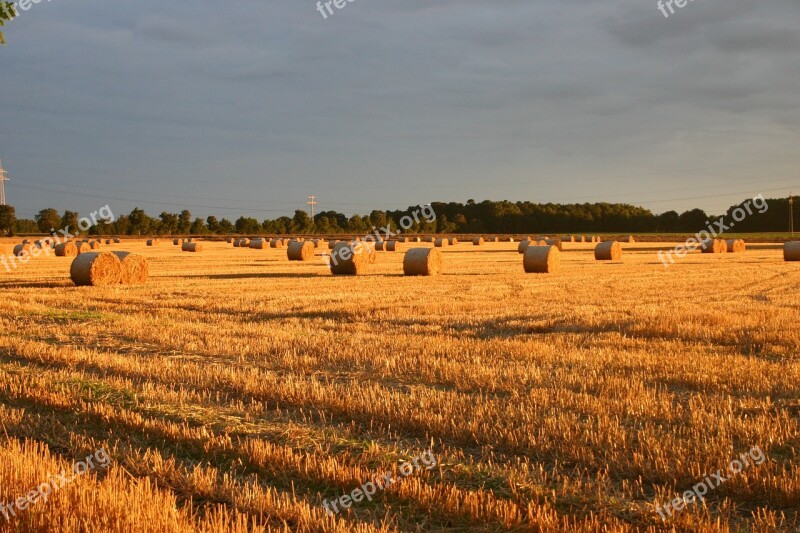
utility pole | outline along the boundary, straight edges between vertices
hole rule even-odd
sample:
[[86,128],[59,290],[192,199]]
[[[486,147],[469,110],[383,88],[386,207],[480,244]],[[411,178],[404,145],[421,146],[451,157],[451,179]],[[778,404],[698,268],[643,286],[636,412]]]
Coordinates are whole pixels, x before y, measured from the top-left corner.
[[0,205],[6,205],[4,186],[5,182],[10,180],[6,175],[6,171],[2,168],[2,163],[0,160]]
[[311,212],[311,216],[312,222],[314,221],[315,211],[315,206],[317,205],[316,196],[309,196],[308,199],[307,205],[310,206]]
[[790,218],[790,229],[792,238],[794,237],[793,216],[793,207],[794,199],[793,201],[793,196],[790,192],[789,204]]

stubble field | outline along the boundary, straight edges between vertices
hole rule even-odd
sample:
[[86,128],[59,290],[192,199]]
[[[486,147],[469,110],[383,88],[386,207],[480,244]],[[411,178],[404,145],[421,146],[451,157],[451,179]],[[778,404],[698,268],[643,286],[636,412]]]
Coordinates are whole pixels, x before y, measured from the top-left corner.
[[[224,243],[208,243],[203,254],[184,253],[167,241],[156,247],[126,241],[105,249],[134,251],[149,258],[151,278],[145,287],[75,288],[69,279],[70,258],[39,258],[0,278],[4,304],[0,313],[0,503],[13,501],[94,451],[105,447],[111,466],[91,472],[8,520],[0,513],[0,530],[141,531],[225,531],[271,529],[293,531],[632,531],[637,530],[794,531],[800,524],[800,267],[783,261],[779,247],[762,245],[742,254],[690,255],[666,270],[657,259],[655,244],[627,244],[622,263],[596,263],[591,244],[565,244],[560,274],[524,275],[515,243],[464,244],[444,249],[444,275],[430,278],[402,277],[402,253],[382,252],[366,277],[332,277],[320,257],[309,263],[289,263],[284,250],[235,249]],[[438,466],[420,470],[332,518],[321,505],[388,471],[430,448]],[[705,499],[662,520],[656,510],[755,446],[766,456],[708,493]]]

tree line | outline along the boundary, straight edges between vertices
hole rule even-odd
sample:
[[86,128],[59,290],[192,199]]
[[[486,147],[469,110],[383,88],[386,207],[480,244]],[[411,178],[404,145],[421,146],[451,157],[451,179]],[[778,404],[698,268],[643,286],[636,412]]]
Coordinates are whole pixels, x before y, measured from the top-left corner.
[[[699,208],[679,213],[673,210],[654,215],[650,210],[628,204],[594,203],[564,204],[500,201],[481,201],[468,200],[465,204],[456,202],[433,202],[431,206],[436,215],[436,221],[419,220],[406,233],[534,234],[589,233],[695,233],[716,219]],[[374,210],[367,215],[347,215],[334,211],[323,211],[311,218],[307,212],[298,209],[292,217],[285,216],[260,221],[255,218],[242,216],[234,221],[213,216],[205,218],[193,217],[189,209],[176,213],[164,212],[153,218],[137,207],[127,215],[118,216],[111,224],[96,224],[87,231],[93,235],[149,235],[314,234],[361,234],[385,227],[397,228],[401,218],[411,214],[416,206],[404,210],[390,211]],[[0,206],[0,233],[10,236],[16,234],[51,233],[52,229],[77,228],[80,213],[68,210],[61,213],[54,208],[42,209],[34,219],[16,219],[13,206]],[[788,199],[768,199],[766,212],[754,212],[736,224],[736,232],[787,232],[790,224],[790,208]],[[794,220],[800,227],[800,201],[794,207]],[[745,201],[730,207],[724,215],[729,219],[736,208],[743,205]]]

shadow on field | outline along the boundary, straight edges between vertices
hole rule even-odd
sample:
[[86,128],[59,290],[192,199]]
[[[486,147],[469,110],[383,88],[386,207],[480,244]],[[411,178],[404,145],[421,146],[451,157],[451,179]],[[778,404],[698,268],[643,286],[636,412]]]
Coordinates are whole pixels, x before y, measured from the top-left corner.
[[0,288],[7,289],[11,289],[18,288],[22,289],[29,288],[37,288],[35,289],[44,288],[70,288],[76,286],[70,281],[52,281],[50,282],[4,282],[0,283]]
[[238,274],[219,274],[176,276],[177,277],[185,279],[219,279],[223,280],[238,279],[263,279],[286,278],[316,278],[321,276],[323,274],[301,273],[242,273]]

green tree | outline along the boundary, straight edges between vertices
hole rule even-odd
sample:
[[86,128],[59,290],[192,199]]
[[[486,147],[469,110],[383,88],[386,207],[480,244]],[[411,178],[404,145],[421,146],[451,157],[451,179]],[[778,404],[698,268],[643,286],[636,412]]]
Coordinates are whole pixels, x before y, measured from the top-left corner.
[[261,232],[261,225],[256,219],[252,218],[244,217],[240,217],[235,224],[236,232],[240,234],[257,234]]
[[65,210],[63,215],[60,221],[59,227],[69,233],[75,235],[79,230],[78,226],[79,220],[79,213]]
[[48,208],[40,211],[35,217],[39,231],[42,233],[50,233],[58,229],[61,218],[57,210],[56,209]]
[[25,219],[16,220],[16,233],[21,234],[34,234],[38,232],[38,227],[35,220]]
[[210,233],[216,234],[220,232],[220,224],[215,216],[208,216],[206,220],[206,224],[208,229]]
[[310,233],[313,229],[313,222],[309,216],[308,213],[302,210],[296,210],[293,218],[292,218],[289,230],[290,233]]
[[14,236],[16,229],[16,222],[15,209],[13,206],[5,205],[0,205],[0,234],[7,236]]
[[162,212],[159,217],[161,221],[161,227],[165,234],[175,234],[177,231],[179,220],[178,215],[166,212]]
[[233,234],[235,231],[235,226],[228,219],[224,218],[219,221],[219,234]]
[[190,235],[202,235],[208,233],[208,229],[205,222],[202,218],[196,218],[192,224],[190,228]]
[[129,218],[130,225],[129,228],[129,234],[136,235],[147,235],[150,231],[152,225],[150,217],[141,209],[137,207],[130,213]]
[[182,210],[178,218],[178,222],[177,231],[182,234],[187,234],[190,232],[192,223],[191,214],[189,210]]

